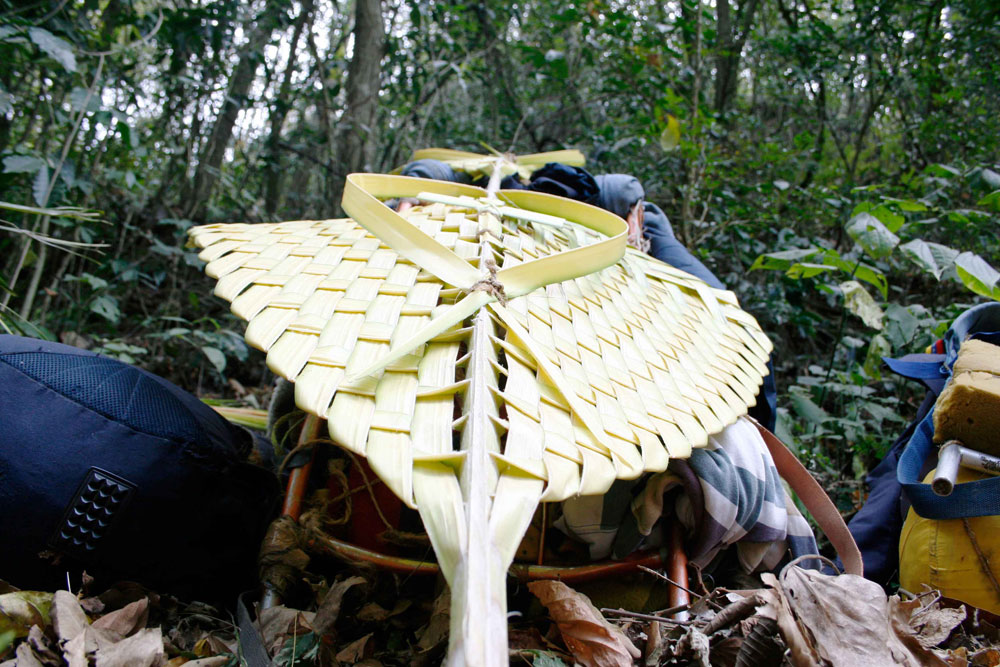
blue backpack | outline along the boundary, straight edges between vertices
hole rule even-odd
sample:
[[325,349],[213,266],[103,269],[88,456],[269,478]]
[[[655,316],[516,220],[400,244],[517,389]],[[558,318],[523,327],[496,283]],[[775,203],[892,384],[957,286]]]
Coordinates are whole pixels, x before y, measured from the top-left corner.
[[66,586],[66,573],[84,571],[107,580],[133,579],[162,590],[222,599],[252,581],[260,542],[280,491],[275,474],[247,461],[253,446],[251,434],[229,423],[195,397],[158,376],[106,357],[61,344],[0,334],[0,557],[4,578],[21,587]]

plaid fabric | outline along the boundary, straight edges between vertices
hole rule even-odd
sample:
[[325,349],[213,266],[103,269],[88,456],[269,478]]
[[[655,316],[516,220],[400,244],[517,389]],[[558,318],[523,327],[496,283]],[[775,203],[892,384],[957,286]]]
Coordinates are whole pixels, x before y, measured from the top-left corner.
[[[622,558],[640,547],[660,545],[661,519],[678,518],[685,526],[688,537],[686,548],[689,561],[703,567],[709,564],[721,550],[735,543],[741,567],[747,572],[774,569],[787,553],[794,557],[819,552],[811,528],[787,494],[765,444],[755,426],[742,419],[710,439],[707,447],[693,450],[689,461],[672,461],[670,470],[637,480],[617,482],[605,496],[574,498],[563,502],[563,515],[556,524],[567,534],[588,543],[592,559]],[[681,489],[683,493],[669,494],[673,489]]]

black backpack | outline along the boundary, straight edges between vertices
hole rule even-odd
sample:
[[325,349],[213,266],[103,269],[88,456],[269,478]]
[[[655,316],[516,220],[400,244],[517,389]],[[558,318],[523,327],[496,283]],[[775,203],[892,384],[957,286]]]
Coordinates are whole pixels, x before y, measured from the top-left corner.
[[131,579],[161,590],[220,600],[252,581],[259,544],[280,493],[274,473],[247,461],[253,447],[251,434],[229,423],[195,397],[158,376],[106,357],[66,345],[0,334],[0,576],[20,587],[65,587],[67,572],[78,575],[81,570],[109,580]]

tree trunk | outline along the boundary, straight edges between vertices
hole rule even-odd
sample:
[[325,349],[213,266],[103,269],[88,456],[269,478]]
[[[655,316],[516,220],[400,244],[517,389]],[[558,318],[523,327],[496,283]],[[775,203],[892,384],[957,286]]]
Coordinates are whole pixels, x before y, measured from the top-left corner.
[[381,10],[381,0],[356,0],[356,13],[353,56],[348,71],[346,84],[347,102],[341,121],[336,143],[337,151],[335,157],[337,168],[332,178],[330,190],[335,199],[331,203],[334,211],[340,212],[340,199],[347,174],[366,170],[371,164],[374,146],[373,134],[380,86],[380,66],[385,38]]
[[193,179],[187,188],[181,205],[186,217],[194,219],[202,219],[208,201],[219,179],[221,165],[239,113],[246,105],[248,94],[255,78],[257,69],[262,59],[262,50],[270,40],[275,22],[271,19],[255,21],[247,43],[231,76],[221,111],[201,152]]
[[716,78],[714,108],[718,112],[725,111],[735,95],[739,74],[741,53],[751,28],[753,19],[760,0],[747,0],[738,8],[735,24],[732,16],[729,0],[716,0],[717,16],[716,71]]
[[313,8],[313,0],[305,0],[302,4],[299,15],[295,20],[293,36],[290,40],[288,62],[270,116],[270,132],[266,145],[265,154],[267,162],[265,180],[265,210],[269,219],[273,217],[278,207],[280,196],[281,176],[279,144],[285,119],[292,105],[291,94],[291,79],[295,70],[297,50],[303,30],[307,24]]

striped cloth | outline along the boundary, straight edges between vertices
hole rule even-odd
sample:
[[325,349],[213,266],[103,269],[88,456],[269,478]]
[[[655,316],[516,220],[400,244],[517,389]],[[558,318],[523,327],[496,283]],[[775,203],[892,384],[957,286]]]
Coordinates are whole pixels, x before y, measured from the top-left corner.
[[693,450],[690,459],[672,461],[669,471],[636,480],[616,482],[605,496],[579,497],[562,502],[563,513],[556,525],[567,534],[588,543],[592,559],[621,558],[641,547],[655,547],[662,543],[661,530],[663,524],[677,518],[685,526],[687,537],[686,550],[689,561],[701,567],[708,566],[722,550],[735,544],[740,565],[746,573],[775,569],[786,555],[793,557],[819,553],[811,528],[788,495],[765,444],[756,427],[744,418],[719,433],[710,437],[708,447]]

